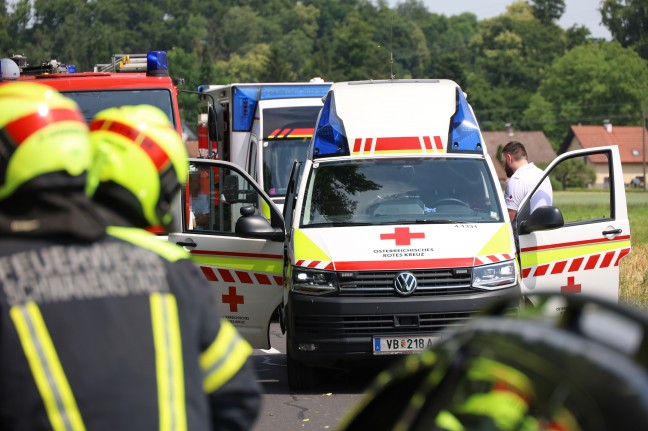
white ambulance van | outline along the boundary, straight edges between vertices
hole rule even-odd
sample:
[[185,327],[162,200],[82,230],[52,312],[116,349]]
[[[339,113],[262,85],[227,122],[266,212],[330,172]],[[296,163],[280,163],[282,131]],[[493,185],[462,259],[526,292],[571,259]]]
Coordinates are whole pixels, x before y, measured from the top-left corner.
[[213,226],[200,234],[183,229],[169,236],[170,241],[186,246],[218,292],[222,312],[256,348],[269,348],[269,320],[277,312],[285,334],[289,384],[294,390],[315,384],[318,367],[353,361],[363,361],[383,355],[408,353],[430,347],[446,328],[461,324],[498,297],[542,290],[590,293],[617,299],[620,259],[630,251],[630,234],[618,148],[604,147],[567,153],[557,158],[545,171],[545,178],[565,162],[590,163],[595,160],[607,170],[606,182],[600,191],[600,201],[591,214],[563,214],[557,205],[529,210],[529,197],[521,206],[516,221],[520,249],[518,253],[501,186],[472,110],[458,84],[448,80],[391,80],[334,83],[326,96],[305,161],[294,163],[282,215],[266,193],[240,168],[228,162],[191,160],[191,170],[217,173],[222,181],[209,187],[219,203],[213,207]]

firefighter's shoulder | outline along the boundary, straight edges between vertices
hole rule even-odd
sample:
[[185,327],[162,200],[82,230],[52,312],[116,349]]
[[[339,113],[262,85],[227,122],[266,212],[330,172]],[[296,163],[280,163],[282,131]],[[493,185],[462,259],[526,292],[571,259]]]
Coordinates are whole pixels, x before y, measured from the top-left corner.
[[108,235],[149,250],[159,255],[165,259],[172,262],[189,258],[189,253],[182,248],[174,244],[168,242],[159,237],[154,234],[142,229],[138,228],[115,226],[110,226],[106,229]]

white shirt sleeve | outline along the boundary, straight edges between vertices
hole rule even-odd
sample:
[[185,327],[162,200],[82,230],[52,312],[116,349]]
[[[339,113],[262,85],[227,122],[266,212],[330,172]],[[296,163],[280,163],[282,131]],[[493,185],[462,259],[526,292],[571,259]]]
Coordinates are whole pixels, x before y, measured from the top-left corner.
[[508,181],[506,188],[506,194],[505,198],[506,208],[517,211],[519,210],[519,206],[526,194],[526,188],[523,182],[517,178],[513,177]]

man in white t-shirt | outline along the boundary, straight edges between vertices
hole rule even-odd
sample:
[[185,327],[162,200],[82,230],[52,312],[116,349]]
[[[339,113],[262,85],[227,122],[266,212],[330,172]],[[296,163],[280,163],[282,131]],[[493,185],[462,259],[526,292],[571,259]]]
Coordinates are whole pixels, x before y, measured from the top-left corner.
[[[524,198],[533,188],[539,182],[543,175],[543,171],[528,161],[526,149],[520,142],[512,141],[505,145],[502,151],[502,163],[509,179],[507,183],[505,194],[505,200],[511,222],[515,221],[520,204]],[[538,207],[552,205],[552,188],[548,177],[545,179],[531,198],[531,213]]]

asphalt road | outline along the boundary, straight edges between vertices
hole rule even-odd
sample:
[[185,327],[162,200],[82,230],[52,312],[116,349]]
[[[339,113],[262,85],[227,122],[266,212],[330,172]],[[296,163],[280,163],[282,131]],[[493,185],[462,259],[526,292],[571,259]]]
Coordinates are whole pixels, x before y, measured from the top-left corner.
[[303,430],[335,430],[341,419],[356,403],[377,372],[376,369],[353,370],[333,369],[323,370],[319,380],[323,382],[317,389],[297,392],[291,391],[287,384],[286,367],[285,340],[277,323],[272,323],[270,331],[271,350],[255,350],[253,359],[257,376],[263,388],[263,408],[252,431]]

